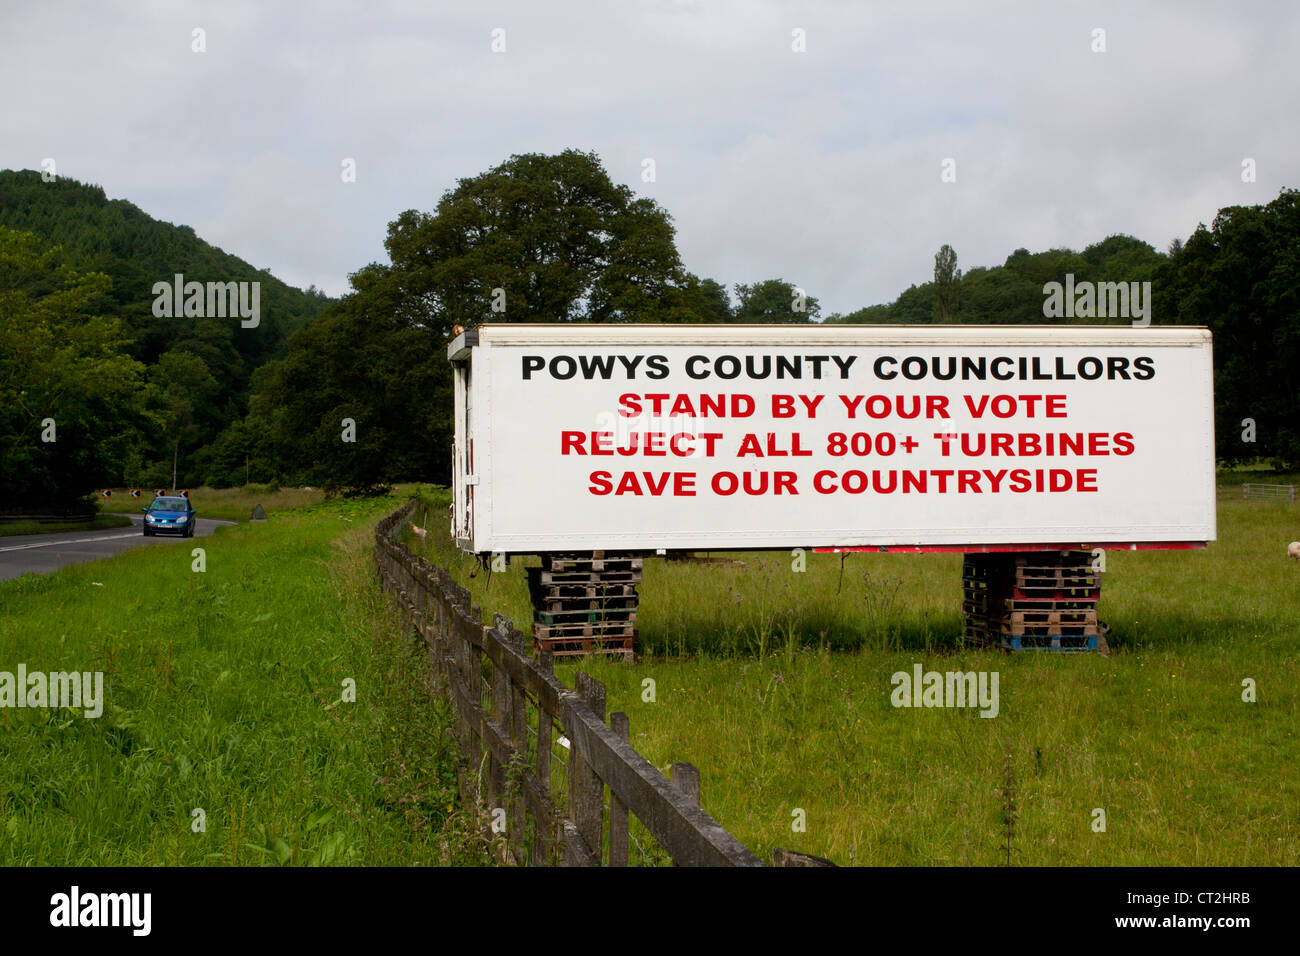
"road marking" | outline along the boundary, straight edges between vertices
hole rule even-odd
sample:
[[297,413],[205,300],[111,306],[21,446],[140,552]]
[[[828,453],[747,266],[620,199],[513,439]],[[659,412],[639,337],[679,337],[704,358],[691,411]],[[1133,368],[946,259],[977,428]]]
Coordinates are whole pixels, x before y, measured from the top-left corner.
[[139,532],[132,532],[123,534],[46,542],[35,543],[23,545],[4,547],[0,547],[0,552],[6,552],[80,543],[113,540],[130,537],[143,537]]

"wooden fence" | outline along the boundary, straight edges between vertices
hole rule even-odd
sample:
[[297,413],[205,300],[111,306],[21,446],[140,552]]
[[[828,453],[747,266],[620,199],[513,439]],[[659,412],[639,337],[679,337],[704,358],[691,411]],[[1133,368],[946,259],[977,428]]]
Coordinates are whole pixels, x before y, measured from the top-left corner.
[[[460,784],[463,799],[482,810],[489,831],[502,837],[508,858],[519,865],[628,866],[633,815],[676,864],[686,866],[762,866],[760,860],[700,808],[700,776],[690,763],[674,763],[671,781],[629,745],[629,718],[623,713],[606,714],[604,685],[580,671],[573,690],[556,680],[549,652],[534,660],[523,635],[501,614],[488,627],[469,593],[447,574],[393,539],[414,506],[414,500],[377,525],[374,555],[382,586],[391,593],[430,652],[435,689],[448,695],[454,706],[464,761]],[[558,728],[568,741],[568,766],[555,767],[554,733]]]

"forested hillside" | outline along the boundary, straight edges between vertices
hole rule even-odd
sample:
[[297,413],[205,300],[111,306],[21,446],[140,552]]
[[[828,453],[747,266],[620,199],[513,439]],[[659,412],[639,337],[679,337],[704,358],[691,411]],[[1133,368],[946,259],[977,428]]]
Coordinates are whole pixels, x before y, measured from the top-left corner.
[[[213,480],[229,483],[243,481],[244,458],[221,445],[222,432],[245,415],[253,375],[261,366],[284,353],[287,335],[309,324],[333,301],[315,290],[301,291],[198,238],[190,228],[157,221],[129,202],[107,199],[102,188],[63,178],[45,182],[36,171],[0,171],[0,231],[6,230],[8,261],[0,282],[8,313],[0,314],[13,334],[20,326],[36,336],[33,313],[40,313],[47,324],[98,317],[113,329],[112,343],[101,342],[95,357],[85,353],[78,359],[88,367],[95,361],[132,361],[140,379],[135,384],[145,418],[123,432],[123,421],[108,429],[99,420],[98,439],[115,447],[100,469],[80,470],[84,483],[171,484],[173,457],[177,458],[178,482],[189,484]],[[243,327],[238,318],[189,317],[179,308],[171,315],[154,315],[154,283],[172,283],[177,272],[188,282],[259,282],[259,315],[256,327]],[[49,349],[28,357],[29,372],[53,384],[59,376]],[[69,414],[60,423],[57,402],[48,409],[61,428],[58,435],[65,453],[77,436]],[[55,453],[55,448],[24,446],[14,456],[33,463]],[[81,288],[75,304],[66,300],[68,283]],[[60,331],[53,340],[71,349],[66,335]]]

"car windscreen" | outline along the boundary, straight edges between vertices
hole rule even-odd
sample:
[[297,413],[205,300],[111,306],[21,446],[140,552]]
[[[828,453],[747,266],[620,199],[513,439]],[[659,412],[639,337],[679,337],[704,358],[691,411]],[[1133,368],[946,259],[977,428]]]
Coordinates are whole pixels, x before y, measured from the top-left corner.
[[181,498],[158,498],[151,504],[151,510],[155,511],[178,512],[184,512],[188,510],[188,504],[187,499]]

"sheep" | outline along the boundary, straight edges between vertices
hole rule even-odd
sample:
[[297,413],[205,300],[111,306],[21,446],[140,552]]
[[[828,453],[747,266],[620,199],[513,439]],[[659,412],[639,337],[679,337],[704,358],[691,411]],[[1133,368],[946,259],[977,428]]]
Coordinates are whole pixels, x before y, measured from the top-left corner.
[[1289,558],[1300,560],[1300,541],[1292,541],[1288,547],[1287,554]]
[[426,538],[427,534],[427,529],[412,524],[411,527],[414,534],[422,540]]

